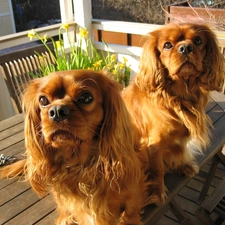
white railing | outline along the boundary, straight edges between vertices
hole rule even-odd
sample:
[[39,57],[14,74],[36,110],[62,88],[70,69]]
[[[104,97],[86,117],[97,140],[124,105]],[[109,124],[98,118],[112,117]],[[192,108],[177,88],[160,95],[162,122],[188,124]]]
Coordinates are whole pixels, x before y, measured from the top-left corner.
[[[24,31],[18,33],[7,35],[0,37],[0,49],[10,48],[22,44],[30,43],[30,41],[28,37],[28,32],[30,31]],[[39,33],[42,36],[46,34],[46,33],[50,36],[54,36],[58,35],[61,24],[59,24],[61,23],[45,27],[35,29],[35,31]],[[76,27],[76,23],[74,22],[69,22],[69,31],[75,31]],[[34,39],[33,41],[38,41]]]

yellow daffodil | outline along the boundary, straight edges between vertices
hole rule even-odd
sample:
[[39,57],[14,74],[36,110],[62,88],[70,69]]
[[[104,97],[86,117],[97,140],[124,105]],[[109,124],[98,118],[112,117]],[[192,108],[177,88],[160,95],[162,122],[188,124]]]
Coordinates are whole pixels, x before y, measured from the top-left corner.
[[105,66],[108,70],[112,69],[112,64],[108,64]]
[[93,65],[94,68],[97,68],[101,66],[102,60],[100,60],[95,63]]
[[45,60],[46,56],[44,55],[39,55],[38,59],[39,57],[39,61],[42,66],[45,65],[46,65],[46,61]]
[[128,61],[124,56],[123,58],[125,65]]
[[69,29],[69,25],[66,23],[62,24],[63,25],[59,28],[62,29],[68,30]]
[[114,67],[114,69],[118,69],[118,64],[115,64]]
[[114,54],[112,54],[110,58],[112,62],[115,62],[116,60],[116,55]]
[[36,33],[33,28],[30,32],[29,30],[28,36],[30,39],[31,40],[34,38],[36,38]]
[[39,55],[38,59],[39,57],[39,60],[42,60],[44,57],[41,55]]
[[45,44],[47,41],[47,34],[46,34],[40,38]]
[[56,44],[56,48],[59,49],[61,48],[61,42],[60,41],[56,41],[55,44]]
[[118,75],[119,74],[118,70],[114,70],[111,72],[115,75]]
[[81,27],[79,30],[79,36],[82,38],[87,38],[88,36],[88,32],[85,27],[83,30]]
[[122,62],[119,66],[120,69],[124,69],[126,65],[123,63]]

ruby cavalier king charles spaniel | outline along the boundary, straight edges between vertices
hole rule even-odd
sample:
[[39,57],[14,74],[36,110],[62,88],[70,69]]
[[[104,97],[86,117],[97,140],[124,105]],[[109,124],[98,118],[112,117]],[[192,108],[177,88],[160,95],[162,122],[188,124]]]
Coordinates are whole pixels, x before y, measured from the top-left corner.
[[[136,76],[133,83],[123,91],[123,97],[137,131],[142,150],[148,153],[149,161],[147,165],[149,172],[149,178],[152,182],[152,186],[149,190],[151,197],[151,202],[157,204],[164,203],[166,196],[166,189],[164,185],[164,174],[169,171],[192,176],[198,172],[199,168],[195,161],[196,153],[200,153],[209,143],[209,132],[207,126],[211,122],[205,112],[205,107],[208,101],[210,92],[214,90],[220,91],[223,85],[224,76],[225,72],[224,67],[224,59],[220,52],[215,35],[209,27],[205,25],[189,24],[170,24],[150,33],[148,38],[143,47],[143,51],[140,59],[139,72]],[[193,151],[188,145],[190,141],[194,143],[198,150]]]
[[24,93],[25,134],[26,154],[26,159],[5,167],[0,171],[3,177],[19,175],[24,172],[26,178],[39,197],[51,192],[55,199],[59,213],[57,224],[102,225],[126,225],[130,224],[141,225],[140,214],[147,198],[145,195],[147,187],[146,176],[143,172],[138,151],[135,146],[132,124],[120,93],[120,88],[117,83],[102,73],[89,70],[73,70],[71,71],[55,72],[43,78],[33,80]]

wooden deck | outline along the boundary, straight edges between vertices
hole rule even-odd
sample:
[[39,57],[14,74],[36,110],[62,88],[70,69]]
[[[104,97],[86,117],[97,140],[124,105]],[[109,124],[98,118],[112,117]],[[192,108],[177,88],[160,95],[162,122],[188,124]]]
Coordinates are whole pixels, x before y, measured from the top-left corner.
[[[35,224],[42,225],[44,224],[53,225],[54,221],[57,216],[57,212],[55,210],[55,204],[51,195],[46,196],[45,198],[41,199],[34,193],[27,182],[18,181],[17,179],[4,180],[0,180],[0,224],[15,225],[26,225]],[[0,122],[0,154],[17,156],[17,158],[21,158],[24,151],[24,135],[23,131],[24,127],[23,118],[23,114],[18,115],[5,121]],[[201,172],[195,177],[188,182],[174,198],[174,199],[191,220],[193,225],[200,225],[200,223],[195,216],[195,211],[200,206],[196,203],[205,180],[205,178],[208,173],[212,160],[210,160],[201,168]],[[163,213],[155,225],[173,225],[180,224],[170,209],[163,216]],[[219,164],[208,192],[209,195],[225,176],[225,169],[223,165]],[[219,104],[223,112],[222,117],[224,117],[225,104],[222,100]]]

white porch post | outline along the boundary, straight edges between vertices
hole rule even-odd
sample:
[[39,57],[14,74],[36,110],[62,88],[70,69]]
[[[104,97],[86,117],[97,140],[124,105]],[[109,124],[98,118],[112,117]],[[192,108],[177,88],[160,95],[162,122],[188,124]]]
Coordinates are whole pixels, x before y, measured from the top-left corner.
[[86,28],[89,33],[89,34],[92,38],[92,7],[91,0],[73,0],[74,6],[74,17],[76,24],[77,22],[77,26],[78,32],[80,27],[82,28]]
[[[73,0],[74,4],[74,18],[77,25],[76,28],[76,34],[79,34],[79,28],[83,28],[82,29],[86,28],[88,32],[88,36],[93,40],[94,34],[93,36],[92,25],[92,9],[91,0]],[[85,49],[87,49],[83,41],[83,45],[82,48]],[[77,40],[79,40],[79,35],[76,35]]]
[[[62,23],[66,23],[74,21],[73,11],[73,7],[72,0],[59,0],[60,4],[60,8],[61,18]],[[71,43],[75,42],[75,32],[69,32],[69,38],[71,42]],[[65,46],[69,46],[69,42],[68,41],[67,36],[64,32],[63,37],[63,38]]]
[[[80,33],[79,32],[79,28],[86,28],[89,33],[89,37],[93,38],[92,25],[92,9],[91,0],[59,0],[60,2],[61,17],[62,23],[66,23],[74,20],[77,24],[76,29],[76,34]],[[70,31],[69,37],[72,44],[75,40],[74,33]],[[69,43],[64,33],[64,43],[67,47]],[[79,39],[78,35],[76,38]]]

